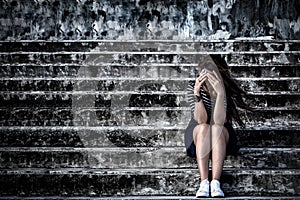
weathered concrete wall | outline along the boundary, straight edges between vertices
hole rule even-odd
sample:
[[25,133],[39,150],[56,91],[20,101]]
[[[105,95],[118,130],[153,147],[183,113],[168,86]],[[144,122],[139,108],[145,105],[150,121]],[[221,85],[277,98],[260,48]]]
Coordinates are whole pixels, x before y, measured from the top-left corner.
[[218,39],[242,37],[248,37],[271,36],[276,39],[300,39],[300,2],[297,0],[238,0],[219,0],[185,1],[181,0],[171,1],[139,0],[133,1],[120,0],[104,1],[100,0],[90,1],[83,0],[77,1],[58,1],[36,0],[15,1],[11,0],[7,1],[2,0],[0,4],[0,22],[1,28],[0,32],[1,40],[58,40],[62,39],[66,40],[89,39],[115,39],[119,40],[136,39],[170,39],[174,40],[199,39]]

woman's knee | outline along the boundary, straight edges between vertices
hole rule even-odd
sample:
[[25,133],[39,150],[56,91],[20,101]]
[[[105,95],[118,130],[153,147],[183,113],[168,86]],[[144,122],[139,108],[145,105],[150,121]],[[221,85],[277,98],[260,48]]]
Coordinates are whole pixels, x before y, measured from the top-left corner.
[[201,123],[203,124],[199,124],[194,128],[193,135],[195,143],[196,145],[197,141],[201,140],[201,138],[203,138],[208,134],[210,133],[210,125],[205,123]]
[[217,124],[213,124],[211,127],[212,133],[212,138],[215,139],[215,138],[217,139],[219,138],[225,140],[226,144],[227,143],[229,138],[229,134],[226,128],[227,127],[225,127],[222,125]]
[[206,134],[209,129],[210,129],[210,125],[205,123],[201,123],[203,124],[199,124],[195,127],[193,132],[198,134],[198,133],[202,134]]

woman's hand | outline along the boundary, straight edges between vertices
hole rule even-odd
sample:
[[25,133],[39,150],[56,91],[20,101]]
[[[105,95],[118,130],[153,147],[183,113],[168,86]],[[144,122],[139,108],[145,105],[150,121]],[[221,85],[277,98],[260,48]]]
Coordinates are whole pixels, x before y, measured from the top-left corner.
[[199,93],[201,85],[203,84],[206,79],[207,81],[207,74],[206,69],[205,71],[204,69],[200,72],[199,77],[196,78],[194,89],[194,94],[198,96],[200,96],[200,93]]
[[222,81],[215,71],[212,71],[206,70],[207,74],[207,77],[210,84],[218,96],[219,95],[224,95],[224,88],[222,82]]

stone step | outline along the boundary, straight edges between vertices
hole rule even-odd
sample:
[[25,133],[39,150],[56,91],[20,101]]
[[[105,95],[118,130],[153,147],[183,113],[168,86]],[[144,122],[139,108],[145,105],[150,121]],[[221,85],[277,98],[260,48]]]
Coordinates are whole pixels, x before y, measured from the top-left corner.
[[218,52],[255,51],[296,51],[300,49],[300,44],[298,40],[292,40],[288,41],[280,40],[254,40],[250,41],[245,40],[205,41],[198,42],[190,41],[175,41],[169,40],[127,41],[107,41],[103,40],[99,41],[76,41],[68,40],[66,41],[19,41],[9,42],[1,41],[0,44],[1,49],[0,52],[14,52],[18,51],[42,52],[71,51],[88,51],[92,50],[103,51],[125,51],[123,52],[132,51],[165,51],[169,52],[176,51],[183,52],[187,51],[202,52],[202,51],[209,52]]
[[[92,90],[88,91],[73,91],[32,91],[4,91],[0,92],[0,101],[7,101],[11,100],[11,104],[15,101],[24,101],[33,100],[33,101],[38,99],[43,102],[50,101],[65,101],[71,98],[74,100],[78,99],[77,101],[84,98],[93,99],[100,101],[108,101],[112,100],[120,102],[124,102],[129,103],[129,99],[134,97],[145,98],[171,98],[171,97],[175,100],[180,102],[183,106],[187,105],[187,91],[177,91],[171,92],[162,90],[162,91],[126,91],[96,91]],[[272,98],[274,103],[274,97],[279,98],[282,100],[287,99],[285,100],[298,102],[299,100],[300,92],[292,91],[274,91],[270,92],[267,91],[263,92],[247,92],[248,97],[246,101],[252,101],[257,99],[263,101],[264,101],[264,106],[273,104],[270,102],[265,103],[264,99]],[[282,102],[276,102],[277,104],[282,105]],[[289,103],[287,106],[291,104]],[[152,85],[148,86],[151,87]]]
[[[176,106],[172,107],[161,105],[163,107],[153,107],[145,105],[136,105],[139,107],[128,106],[120,104],[116,105],[106,106],[105,104],[101,105],[90,106],[80,105],[77,104],[72,107],[68,106],[56,107],[27,107],[22,106],[16,107],[0,107],[1,112],[6,113],[10,113],[13,115],[20,112],[29,113],[33,113],[33,115],[38,115],[38,113],[48,112],[49,113],[57,113],[63,110],[66,112],[73,112],[74,115],[78,113],[95,112],[104,112],[113,111],[117,113],[126,112],[131,112],[129,113],[138,112],[148,112],[152,111],[167,112],[176,112],[174,111],[181,112],[190,111],[191,109],[190,107],[180,106]],[[276,107],[253,107],[255,111],[262,112],[275,111],[273,112],[280,111],[284,112],[293,111],[298,111],[300,108],[296,106]],[[2,118],[5,119],[5,117]]]
[[[113,107],[106,110],[98,109],[81,109],[75,105],[73,109],[46,109],[42,110],[33,108],[34,109],[24,108],[26,109],[18,108],[0,108],[0,126],[39,126],[43,125],[50,126],[103,126],[113,121],[114,122],[119,125],[136,126],[162,126],[166,125],[171,126],[173,125],[184,126],[188,123],[191,116],[190,110],[164,110],[159,109],[147,110],[140,109],[134,110],[113,109]],[[298,110],[259,110],[255,112],[251,112],[247,111],[240,114],[241,118],[246,124],[275,126],[282,125],[300,125],[298,121],[300,112]]]
[[[147,200],[194,200],[199,198],[193,197],[196,195],[184,196],[179,196],[181,195],[173,196],[160,196],[154,195],[148,196],[144,195],[142,196],[136,195],[138,196],[116,196],[96,197],[90,196],[72,197],[52,196],[46,196],[42,197],[40,196],[26,197],[25,199],[29,200],[50,199],[58,199],[79,200],[88,199],[95,200],[142,200],[140,199]],[[210,198],[212,197],[204,199],[219,200],[229,199],[232,200],[267,200],[271,199],[274,200],[291,200],[300,199],[300,196],[230,196],[232,197],[216,198],[218,197]],[[3,196],[5,197],[0,197],[0,199],[10,200],[11,199],[24,199],[24,197],[10,196]]]
[[[97,104],[99,105],[95,106],[90,106],[80,105],[72,107],[73,106],[55,106],[57,107],[51,106],[38,106],[32,107],[32,105],[30,106],[13,106],[15,107],[9,106],[11,107],[0,106],[0,110],[2,110],[2,112],[13,112],[11,113],[19,112],[19,110],[25,111],[28,110],[32,110],[32,112],[37,113],[44,111],[52,112],[55,113],[60,111],[61,110],[72,110],[78,112],[87,112],[85,111],[98,112],[112,110],[116,112],[125,111],[130,111],[134,112],[135,111],[140,112],[145,111],[143,112],[150,111],[158,111],[163,112],[170,111],[168,112],[177,111],[190,111],[191,108],[186,106],[170,107],[165,106],[161,105],[163,107],[141,107],[134,107],[118,104],[120,105],[114,105],[108,106],[104,104],[102,105]],[[279,107],[252,107],[257,111],[282,111],[299,110],[300,108],[296,106],[290,105],[291,106]]]
[[300,67],[296,65],[292,65],[288,64],[284,65],[267,65],[263,64],[265,65],[251,65],[253,66],[242,65],[238,66],[238,65],[229,67],[231,74],[234,77],[279,77],[277,78],[284,77],[299,77],[300,71]]
[[[30,71],[35,70],[32,68],[47,68],[45,69],[51,68],[48,70],[53,70],[57,68],[60,69],[70,69],[75,70],[79,68],[99,67],[103,68],[108,67],[108,68],[113,67],[120,68],[125,67],[123,68],[130,67],[135,68],[142,67],[140,68],[147,67],[168,67],[180,70],[194,68],[198,66],[198,62],[190,63],[165,63],[161,62],[155,63],[157,62],[145,63],[138,63],[128,62],[124,63],[120,62],[106,63],[101,62],[96,65],[90,64],[92,65],[85,65],[85,63],[78,64],[70,63],[47,63],[43,65],[36,63],[2,63],[1,66],[9,71],[13,72],[17,69],[16,71],[30,69]],[[227,62],[230,69],[231,68],[249,68],[249,70],[254,69],[267,67],[281,67],[283,68],[291,66],[298,67],[300,66],[300,63],[294,62],[290,62],[274,63],[270,62],[262,64],[258,63],[231,63]],[[223,56],[226,57],[226,55]]]
[[[21,86],[25,86],[30,87],[25,84],[32,84],[34,91],[39,91],[33,87],[38,87],[43,84],[48,86],[48,84],[60,84],[65,80],[65,84],[72,84],[73,87],[76,88],[75,86],[85,85],[89,83],[89,80],[91,85],[107,83],[116,82],[116,84],[127,84],[127,82],[132,83],[143,83],[151,81],[155,81],[167,84],[175,84],[173,83],[187,84],[191,81],[195,81],[195,78],[187,77],[180,77],[160,76],[156,77],[150,76],[149,77],[143,76],[139,77],[133,76],[123,77],[111,75],[112,76],[106,75],[105,76],[95,77],[88,77],[84,76],[80,77],[37,77],[9,77],[1,79],[1,83],[5,85],[6,87],[2,86],[2,88],[5,88],[8,86],[16,84],[20,87]],[[299,81],[300,77],[233,77],[232,79],[237,82],[254,81],[271,81],[275,82],[282,81]],[[20,88],[16,89],[17,92]],[[8,88],[2,91],[6,91]],[[44,89],[39,89],[42,91]]]
[[[111,64],[104,65],[103,63],[96,66],[76,65],[67,65],[69,64],[59,65],[50,64],[46,65],[28,65],[24,64],[20,65],[1,65],[0,72],[0,76],[4,79],[10,80],[13,79],[20,80],[24,79],[35,80],[67,80],[93,79],[103,77],[111,78],[112,77],[120,78],[137,77],[141,77],[150,79],[154,77],[157,79],[168,79],[191,78],[196,76],[196,72],[194,71],[197,67],[197,64],[183,64],[179,65],[173,64],[159,64],[155,65],[150,63],[146,65],[136,65],[132,66],[116,64],[115,65]],[[247,78],[251,77],[264,78],[278,78],[299,77],[300,71],[300,65],[284,64],[280,65],[236,66],[230,66],[229,68],[233,77],[240,77]],[[92,77],[85,71],[92,71]]]
[[180,56],[179,60],[185,57],[195,58],[191,60],[198,60],[204,58],[208,55],[225,55],[230,56],[265,55],[276,55],[274,56],[282,55],[280,56],[287,55],[292,55],[292,54],[296,55],[300,53],[300,50],[290,51],[289,50],[283,51],[223,51],[219,52],[211,51],[209,52],[204,50],[196,51],[195,49],[188,51],[175,51],[177,50],[169,51],[161,51],[154,49],[149,51],[146,49],[135,49],[127,51],[123,49],[119,50],[117,49],[113,51],[103,51],[96,49],[97,50],[79,51],[49,51],[51,52],[43,51],[22,51],[4,52],[0,52],[0,60],[5,60],[10,59],[14,57],[23,58],[29,55],[33,55],[28,59],[32,60],[32,58],[38,58],[44,60],[52,59],[57,56],[58,57],[62,55],[72,55],[76,57],[89,58],[95,58],[95,56],[100,56],[107,55],[112,58],[111,55],[117,55],[124,58],[129,58],[133,56],[138,56],[136,57],[143,58],[139,55],[147,56],[145,57],[157,55],[168,58],[175,56]]
[[[199,173],[197,169],[127,169],[88,169],[84,168],[78,169],[73,168],[67,169],[41,169],[29,168],[27,169],[8,169],[0,171],[0,193],[2,197],[7,196],[69,196],[73,197],[88,196],[106,196],[165,195],[175,195],[194,196],[199,186]],[[300,190],[300,170],[234,170],[225,169],[221,178],[221,186],[227,196],[291,196],[298,197]]]
[[[21,80],[0,80],[0,92],[5,91],[5,92],[26,91],[45,91],[49,92],[60,91],[88,91],[95,90],[100,92],[111,91],[119,92],[122,91],[147,91],[151,84],[153,91],[162,91],[162,90],[170,92],[185,91],[191,78],[187,79],[178,78],[176,79],[166,79],[152,78],[148,79],[143,77],[139,78],[118,78],[108,77],[106,81],[104,77],[99,77],[95,80],[86,78],[85,80],[47,80],[43,79],[35,80],[26,80],[26,77]],[[300,86],[300,77],[282,77],[278,78],[236,78],[236,82],[241,86],[241,88],[247,92],[263,92],[282,91],[286,92],[293,91],[300,91],[299,84]]]
[[284,54],[284,53],[279,55],[273,54],[260,54],[258,51],[257,54],[247,55],[242,55],[236,54],[228,55],[225,57],[228,64],[229,63],[231,65],[261,65],[268,64],[277,65],[284,64],[288,64],[288,63],[292,65],[298,61],[299,55],[291,53],[292,54]]
[[[113,55],[111,54],[120,55],[129,55],[127,56],[136,55],[175,55],[196,55],[198,60],[205,58],[206,55],[236,55],[265,55],[269,54],[274,55],[283,54],[281,55],[292,54],[298,54],[300,53],[299,49],[293,51],[287,50],[283,50],[275,51],[277,50],[269,51],[264,50],[260,51],[248,51],[250,50],[242,51],[244,50],[238,51],[222,51],[218,52],[214,51],[205,51],[201,50],[197,51],[197,49],[190,49],[186,51],[166,50],[159,50],[158,48],[154,49],[139,49],[135,48],[126,50],[127,49],[114,49],[110,51],[103,50],[99,49],[90,49],[78,51],[72,51],[68,50],[62,51],[57,50],[55,51],[12,51],[0,52],[0,58],[2,57],[5,59],[10,58],[15,55],[19,56],[20,55],[33,55],[34,57],[45,58],[49,58],[53,56],[62,55],[67,55],[71,54],[76,55],[97,55],[95,56],[104,55]],[[45,57],[45,55],[51,55],[50,56]]]
[[[186,126],[179,127],[145,127],[141,126],[133,127],[118,126],[100,127],[15,127],[0,127],[0,147],[84,147],[88,148],[107,147],[163,147],[184,146],[184,134]],[[255,126],[255,130],[250,127],[242,129],[236,127],[236,131],[239,145],[243,147],[254,147],[277,148],[283,147],[290,148],[300,148],[300,128],[288,126],[282,127],[259,127]]]
[[[197,63],[199,60],[199,56],[207,54],[207,52],[188,52],[184,53],[180,52],[125,52],[99,52],[94,52],[14,52],[0,53],[0,64],[26,64],[24,63],[33,64],[61,64],[65,63],[74,64],[82,64],[94,66],[100,63],[111,63],[109,64],[118,63],[128,64],[167,63],[182,64]],[[270,52],[266,51],[264,52],[216,52],[210,54],[226,54],[226,60],[231,64],[239,64],[241,65],[250,63],[253,64],[260,64],[262,65],[266,63],[273,64],[284,64],[289,63],[292,65],[298,62],[297,58],[299,58],[300,52],[296,51],[284,52],[285,51]]]
[[[39,147],[4,147],[0,149],[0,168],[4,169],[7,168],[66,168],[70,167],[79,168],[115,169],[138,168],[152,168],[156,169],[173,168],[186,168],[197,169],[197,164],[196,159],[187,156],[185,147],[115,147],[95,148]],[[224,164],[224,168],[243,169],[299,169],[300,165],[298,158],[300,157],[300,148],[241,148],[237,157],[228,156]]]
[[300,99],[297,94],[298,93],[270,93],[264,92],[266,93],[248,93],[249,97],[246,99],[245,100],[248,104],[254,107],[256,106],[259,107],[285,107],[291,105],[296,105],[300,103]]
[[[28,92],[0,92],[0,103],[1,107],[16,107],[14,108],[23,107],[71,107],[73,106],[78,107],[114,107],[114,105],[129,106],[133,102],[132,98],[144,99],[144,103],[148,106],[163,104],[160,100],[165,100],[164,106],[173,107],[188,107],[186,91],[182,91],[182,93],[170,93],[162,91],[163,92],[138,92],[118,93],[113,91],[104,93],[96,92],[80,92],[76,91],[62,92]],[[287,106],[296,107],[300,104],[300,92],[281,92],[262,92],[248,93],[249,97],[245,101],[253,107],[289,107]],[[144,106],[140,102],[139,106]],[[166,102],[170,105],[169,106],[165,104]],[[156,102],[152,100],[156,98]]]

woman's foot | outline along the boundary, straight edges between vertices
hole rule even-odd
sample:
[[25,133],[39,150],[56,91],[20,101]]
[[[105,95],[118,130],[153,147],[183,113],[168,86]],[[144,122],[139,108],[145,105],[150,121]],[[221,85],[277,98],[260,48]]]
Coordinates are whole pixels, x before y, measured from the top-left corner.
[[217,180],[212,180],[210,185],[211,193],[211,197],[224,197],[224,194],[221,188],[220,187],[220,182]]
[[196,197],[209,197],[209,183],[208,179],[204,179],[206,180],[201,181],[200,186],[196,194]]

